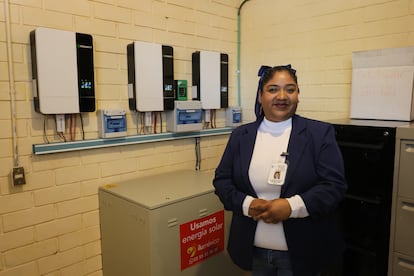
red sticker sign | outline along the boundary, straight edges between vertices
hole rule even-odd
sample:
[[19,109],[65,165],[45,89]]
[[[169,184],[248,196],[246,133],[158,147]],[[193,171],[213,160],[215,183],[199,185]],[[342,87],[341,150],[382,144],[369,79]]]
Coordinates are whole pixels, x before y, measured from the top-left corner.
[[191,266],[203,261],[208,258],[223,251],[224,249],[224,209],[209,216],[182,224],[180,226],[180,237],[181,259],[181,271]]

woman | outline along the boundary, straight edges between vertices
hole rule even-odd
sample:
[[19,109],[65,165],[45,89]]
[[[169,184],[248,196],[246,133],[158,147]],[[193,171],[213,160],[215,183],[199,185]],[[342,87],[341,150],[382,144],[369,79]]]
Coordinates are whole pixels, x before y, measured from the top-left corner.
[[252,276],[266,275],[289,276],[318,275],[329,264],[340,257],[344,244],[335,222],[335,211],[346,190],[343,161],[340,151],[336,143],[333,127],[329,124],[305,118],[295,114],[298,103],[299,89],[295,70],[289,65],[272,67],[262,66],[259,72],[260,77],[257,98],[256,121],[242,126],[233,131],[215,173],[214,184],[216,193],[224,205],[225,209],[233,212],[228,245],[228,251],[232,259],[237,265],[246,270],[252,270]]

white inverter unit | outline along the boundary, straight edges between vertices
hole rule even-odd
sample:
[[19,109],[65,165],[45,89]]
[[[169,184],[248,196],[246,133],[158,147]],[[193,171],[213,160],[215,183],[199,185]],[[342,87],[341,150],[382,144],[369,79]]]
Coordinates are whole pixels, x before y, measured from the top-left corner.
[[221,109],[221,53],[210,51],[197,51],[192,54],[192,99],[201,101],[202,108],[206,110],[211,109]]
[[35,110],[40,113],[45,114],[72,114],[82,112],[95,112],[94,75],[93,50],[92,35],[79,33],[48,28],[38,27],[30,33],[30,39],[32,70],[33,90]]
[[[142,112],[163,111],[164,109],[163,76],[163,64],[162,45],[155,43],[139,41],[136,41],[127,45],[128,73],[128,90],[129,106],[131,110]],[[173,91],[172,84],[171,85],[171,91]],[[175,100],[173,96],[171,100]]]

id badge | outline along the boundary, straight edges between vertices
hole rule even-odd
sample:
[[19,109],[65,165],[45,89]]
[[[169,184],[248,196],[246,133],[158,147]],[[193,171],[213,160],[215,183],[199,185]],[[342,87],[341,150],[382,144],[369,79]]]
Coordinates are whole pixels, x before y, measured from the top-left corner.
[[284,162],[276,162],[278,163],[273,163],[271,166],[268,177],[268,184],[273,185],[283,185],[284,183],[287,170],[287,164]]

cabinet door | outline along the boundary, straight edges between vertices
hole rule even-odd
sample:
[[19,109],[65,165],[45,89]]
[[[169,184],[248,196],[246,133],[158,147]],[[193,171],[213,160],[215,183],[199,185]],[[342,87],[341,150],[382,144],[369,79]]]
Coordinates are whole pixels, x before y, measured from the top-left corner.
[[395,250],[400,253],[405,254],[410,256],[414,256],[414,240],[413,236],[414,222],[414,199],[399,197],[397,201],[396,224],[396,231],[395,238],[396,236],[395,245]]
[[[233,264],[225,249],[219,253],[208,257],[199,262],[196,261],[194,265],[182,269],[180,261],[189,259],[180,254],[181,246],[180,225],[188,223],[208,216],[223,210],[222,204],[214,193],[210,192],[208,194],[197,196],[173,203],[151,211],[151,224],[150,229],[151,248],[150,252],[152,265],[151,276],[179,275],[183,276],[242,275],[240,270]],[[198,255],[201,246],[209,241],[207,232],[203,233],[196,229],[202,229],[194,226],[194,231],[189,241],[186,246],[195,246]],[[227,229],[229,225],[231,217],[225,215],[225,223],[224,227],[226,240],[227,234]],[[228,243],[225,241],[224,246]]]
[[394,257],[393,271],[392,275],[397,276],[410,276],[414,275],[414,258],[401,255],[402,254],[396,254]]
[[414,141],[410,140],[405,141],[401,141],[400,160],[399,168],[398,191],[398,195],[401,196],[414,198],[414,171],[413,167],[414,161]]

